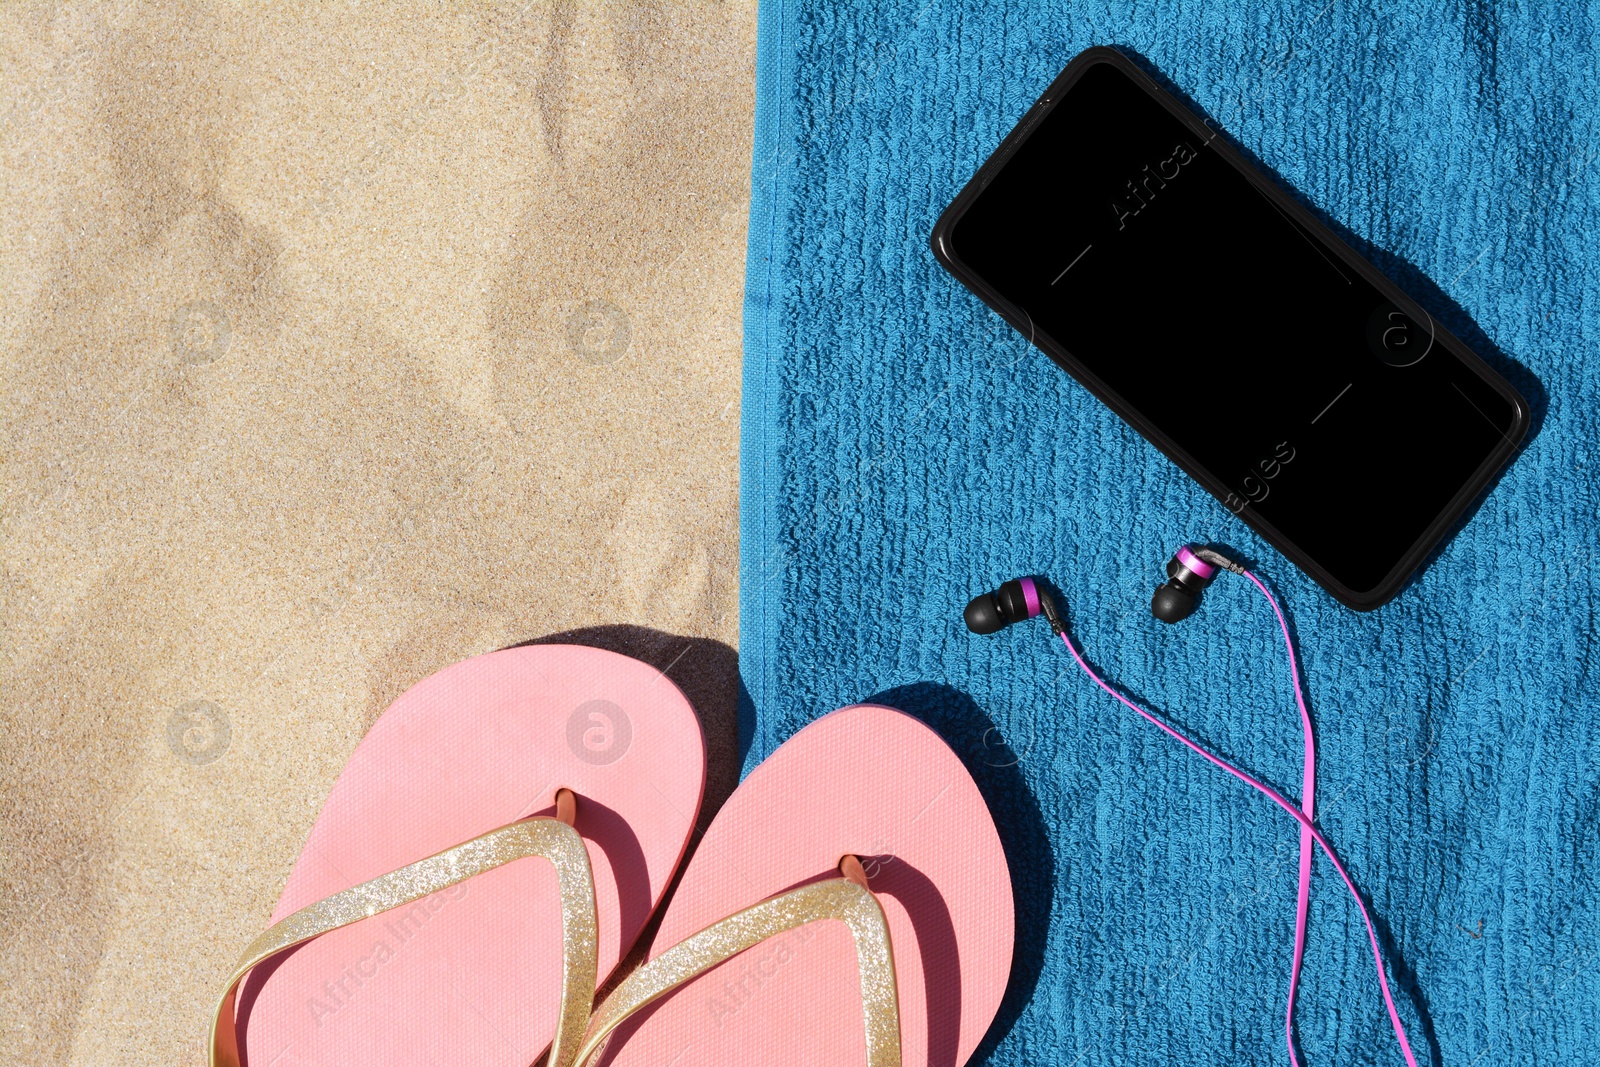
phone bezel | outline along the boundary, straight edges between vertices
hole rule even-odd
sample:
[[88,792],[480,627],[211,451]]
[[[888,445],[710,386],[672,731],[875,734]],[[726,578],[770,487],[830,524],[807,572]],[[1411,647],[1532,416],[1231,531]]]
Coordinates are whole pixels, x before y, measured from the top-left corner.
[[1103,62],[1115,67],[1201,138],[1297,225],[1308,230],[1399,307],[1421,309],[1418,303],[1240,154],[1213,128],[1165,90],[1116,48],[1096,45],[1073,58],[942,213],[929,239],[935,256],[950,273],[1224,505],[1344,605],[1361,612],[1376,609],[1394,597],[1434,547],[1514,453],[1527,432],[1530,418],[1528,403],[1512,385],[1430,315],[1435,342],[1470,368],[1513,406],[1513,423],[1509,432],[1380,583],[1369,591],[1352,590],[1338,581],[1312,557],[1247,504],[1237,512],[1226,504],[1229,488],[1094,375],[1051,337],[1039,335],[1026,312],[1010,304],[954,254],[949,235],[971,204],[1078,79],[1092,67]]

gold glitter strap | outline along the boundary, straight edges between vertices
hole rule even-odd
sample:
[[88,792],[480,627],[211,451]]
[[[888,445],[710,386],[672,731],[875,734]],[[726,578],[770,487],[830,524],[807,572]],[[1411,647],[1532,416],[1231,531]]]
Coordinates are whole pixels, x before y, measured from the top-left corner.
[[633,972],[595,1012],[574,1067],[585,1067],[601,1051],[610,1035],[627,1017],[691,979],[772,936],[822,919],[842,920],[851,931],[855,943],[864,1011],[867,1067],[900,1067],[900,1028],[895,974],[888,926],[880,905],[870,890],[847,876],[814,883],[769,899],[722,920],[693,935]]
[[240,982],[250,970],[275,955],[325,933],[433,894],[481,873],[519,859],[541,857],[550,861],[558,876],[563,924],[562,990],[549,1067],[570,1067],[588,1021],[596,986],[597,924],[594,885],[587,850],[580,835],[567,823],[542,816],[516,822],[297,910],[261,934],[246,950],[229,977],[213,1018],[209,1042],[211,1067],[238,1067],[240,1060],[235,1029],[235,1000]]

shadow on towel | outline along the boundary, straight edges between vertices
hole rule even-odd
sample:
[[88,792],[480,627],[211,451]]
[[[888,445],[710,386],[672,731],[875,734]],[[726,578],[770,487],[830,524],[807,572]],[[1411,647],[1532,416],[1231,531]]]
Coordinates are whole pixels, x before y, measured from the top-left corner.
[[876,693],[863,701],[896,707],[932,727],[960,757],[980,790],[1000,835],[1010,871],[1015,910],[1015,946],[1007,990],[993,1022],[968,1063],[981,1065],[1014,1025],[1031,998],[1042,970],[1055,888],[1055,861],[1039,804],[1025,782],[1015,757],[992,743],[998,732],[995,722],[968,695],[952,687],[934,682],[919,682]]

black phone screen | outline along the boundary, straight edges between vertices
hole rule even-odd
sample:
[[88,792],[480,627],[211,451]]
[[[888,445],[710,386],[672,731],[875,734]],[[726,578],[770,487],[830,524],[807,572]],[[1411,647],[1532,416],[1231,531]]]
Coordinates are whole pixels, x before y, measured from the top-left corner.
[[967,203],[946,233],[949,255],[1012,311],[1009,317],[1192,473],[1203,473],[1231,509],[1325,571],[1348,604],[1373,607],[1371,592],[1404,579],[1396,569],[1421,557],[1419,546],[1462,494],[1524,432],[1527,410],[1513,390],[1378,273],[1304,213],[1268,194],[1199,122],[1186,122],[1118,65],[1097,61],[1072,81],[1014,150]]

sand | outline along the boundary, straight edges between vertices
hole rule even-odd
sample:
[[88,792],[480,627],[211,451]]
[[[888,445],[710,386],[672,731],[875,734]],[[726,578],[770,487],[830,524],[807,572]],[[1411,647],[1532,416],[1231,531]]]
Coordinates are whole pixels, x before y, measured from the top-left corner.
[[265,921],[329,786],[364,730],[398,692],[443,665],[510,644],[566,633],[666,666],[702,712],[713,762],[707,812],[733,786],[740,330],[754,60],[754,2],[335,6],[240,9],[232,5],[11,5],[0,10],[4,222],[0,226],[0,410],[3,414],[3,659],[0,664],[0,1058],[26,1064],[200,1063],[207,1015],[224,971]]

